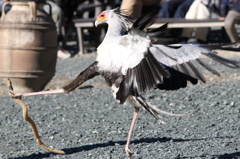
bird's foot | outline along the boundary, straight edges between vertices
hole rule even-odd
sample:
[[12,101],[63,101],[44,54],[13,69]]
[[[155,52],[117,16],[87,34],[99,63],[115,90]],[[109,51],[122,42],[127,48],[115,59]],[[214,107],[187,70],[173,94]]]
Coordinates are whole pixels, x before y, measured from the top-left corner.
[[14,98],[21,98],[22,96],[23,95],[19,93],[15,93],[13,90],[9,90],[9,94]]
[[128,156],[129,159],[131,159],[132,154],[131,150],[127,147],[125,147],[125,151],[127,156]]

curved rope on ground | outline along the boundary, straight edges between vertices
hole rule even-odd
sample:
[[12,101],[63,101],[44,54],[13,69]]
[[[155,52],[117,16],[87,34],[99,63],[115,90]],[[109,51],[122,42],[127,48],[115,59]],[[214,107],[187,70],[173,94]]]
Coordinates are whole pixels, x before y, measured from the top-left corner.
[[[38,133],[37,128],[35,124],[32,119],[28,116],[28,109],[26,105],[21,99],[21,97],[13,97],[13,100],[22,107],[23,118],[29,123],[32,129],[35,139],[39,146],[44,149],[50,152],[61,154],[65,154],[65,152],[61,150],[52,149],[52,148],[45,145],[41,140]],[[9,88],[9,91],[13,91],[12,83],[11,83],[10,79],[7,79],[7,84]]]

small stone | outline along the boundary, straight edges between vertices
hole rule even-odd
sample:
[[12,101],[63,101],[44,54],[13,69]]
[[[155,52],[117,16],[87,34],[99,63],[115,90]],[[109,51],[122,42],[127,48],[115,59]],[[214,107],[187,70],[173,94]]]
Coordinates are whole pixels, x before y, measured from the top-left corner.
[[54,136],[50,136],[49,139],[53,140],[54,138]]

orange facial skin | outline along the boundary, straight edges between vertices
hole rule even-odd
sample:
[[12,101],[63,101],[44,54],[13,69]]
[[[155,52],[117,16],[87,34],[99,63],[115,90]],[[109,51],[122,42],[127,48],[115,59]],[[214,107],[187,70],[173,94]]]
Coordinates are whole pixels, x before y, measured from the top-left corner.
[[106,12],[102,12],[97,18],[96,21],[100,22],[104,20],[105,18],[106,20]]

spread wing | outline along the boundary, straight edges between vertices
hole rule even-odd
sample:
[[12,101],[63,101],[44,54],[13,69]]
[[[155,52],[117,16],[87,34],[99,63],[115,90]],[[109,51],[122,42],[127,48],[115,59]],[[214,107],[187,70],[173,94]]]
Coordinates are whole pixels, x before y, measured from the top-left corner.
[[[216,75],[220,75],[217,71],[199,59],[200,55],[204,55],[229,67],[236,68],[240,68],[240,62],[235,61],[223,58],[219,56],[213,51],[207,47],[202,47],[195,45],[189,44],[178,46],[151,45],[147,48],[143,58],[141,60],[135,67],[128,68],[126,73],[121,83],[118,91],[115,97],[121,102],[119,103],[124,103],[127,97],[130,95],[138,96],[143,93],[150,90],[157,89],[174,90],[186,87],[189,80],[193,84],[197,84],[199,80],[205,83],[206,81],[201,71],[199,71],[199,64],[206,69]],[[143,32],[142,30],[135,28],[140,28],[143,29],[143,27],[137,26],[133,24],[134,28],[130,29],[129,33],[134,36],[134,34],[154,38],[153,34],[154,35],[158,35],[162,31],[161,27],[150,32]],[[145,22],[147,18],[145,16],[143,24],[141,21],[141,17],[136,21],[140,24],[147,26]],[[166,28],[165,24],[162,28]]]
[[129,68],[121,83],[116,97],[123,104],[128,96],[129,95],[133,95],[138,96],[146,92],[157,88],[167,90],[174,90],[186,87],[189,80],[193,84],[197,84],[199,80],[205,83],[206,81],[202,73],[199,69],[199,65],[203,67],[214,74],[219,76],[220,75],[217,70],[214,69],[199,59],[200,55],[205,55],[222,64],[232,68],[240,68],[240,62],[235,61],[223,58],[219,56],[210,50],[205,49],[205,48],[189,46],[183,46],[177,49],[168,47],[161,45],[156,45],[150,47],[144,57],[137,66],[133,68]]

